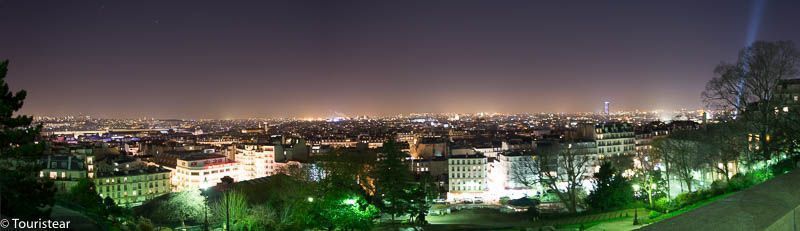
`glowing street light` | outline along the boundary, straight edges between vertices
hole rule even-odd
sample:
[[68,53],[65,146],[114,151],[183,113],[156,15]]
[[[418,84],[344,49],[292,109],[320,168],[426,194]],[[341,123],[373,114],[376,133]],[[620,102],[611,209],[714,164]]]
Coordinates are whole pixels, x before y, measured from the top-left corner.
[[356,199],[351,199],[353,198],[344,200],[344,204],[351,205],[355,205],[356,203]]
[[307,200],[309,202],[313,202],[314,200],[314,198],[312,197],[308,197]]

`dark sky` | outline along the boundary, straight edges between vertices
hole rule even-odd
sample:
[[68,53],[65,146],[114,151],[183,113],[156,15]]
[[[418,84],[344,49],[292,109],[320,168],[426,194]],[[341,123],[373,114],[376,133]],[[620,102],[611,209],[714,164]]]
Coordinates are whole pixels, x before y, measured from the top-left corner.
[[754,17],[753,1],[615,1],[611,4],[594,1],[563,3],[559,1],[328,1],[6,1],[0,0],[0,59],[11,59],[8,81],[12,88],[29,90],[24,113],[40,115],[85,114],[106,117],[209,118],[236,118],[278,116],[326,116],[335,111],[352,114],[387,114],[417,112],[552,112],[601,111],[603,101],[612,101],[612,109],[669,109],[702,107],[700,93],[719,61],[733,61],[739,49],[745,45],[750,21],[758,18],[756,40],[800,40],[800,4],[796,1],[767,1],[761,17]]

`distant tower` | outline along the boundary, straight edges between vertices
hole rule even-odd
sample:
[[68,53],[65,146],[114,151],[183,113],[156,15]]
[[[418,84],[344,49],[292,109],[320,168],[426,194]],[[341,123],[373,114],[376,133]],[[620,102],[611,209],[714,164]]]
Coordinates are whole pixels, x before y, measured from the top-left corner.
[[704,110],[702,114],[702,124],[705,125],[707,124],[708,116],[707,112]]
[[605,115],[608,115],[606,116],[610,115],[609,110],[610,103],[609,101],[605,101],[604,104],[604,111]]

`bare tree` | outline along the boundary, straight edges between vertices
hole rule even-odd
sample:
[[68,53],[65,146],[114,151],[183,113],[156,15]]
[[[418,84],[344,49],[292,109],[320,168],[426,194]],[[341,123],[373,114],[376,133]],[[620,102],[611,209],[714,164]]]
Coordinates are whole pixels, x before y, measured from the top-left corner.
[[649,151],[644,153],[637,153],[634,159],[639,165],[634,167],[636,177],[642,186],[641,189],[647,196],[650,207],[654,206],[653,196],[659,192],[663,186],[663,178],[660,170],[657,166],[657,164],[660,159],[656,152],[651,152]]
[[776,112],[778,106],[782,103],[780,97],[775,97],[779,84],[782,80],[796,77],[800,71],[797,70],[800,63],[800,53],[792,42],[786,41],[768,42],[758,41],[741,50],[736,63],[721,63],[713,70],[716,76],[707,83],[706,88],[702,95],[708,106],[716,109],[733,110],[750,124],[759,136],[759,149],[762,159],[770,159],[773,150],[767,137],[775,135],[776,126],[780,117]]
[[698,153],[698,149],[703,148],[700,143],[675,134],[679,133],[674,133],[667,138],[659,138],[653,141],[653,151],[659,154],[665,162],[669,180],[669,174],[673,174],[683,182],[687,187],[688,191],[692,191],[693,182],[695,181],[693,174],[694,171],[698,169],[703,162],[701,162]]
[[562,145],[554,145],[555,147],[548,149],[544,149],[535,156],[525,157],[511,165],[511,178],[529,188],[534,188],[538,183],[554,192],[570,213],[576,213],[579,200],[579,193],[582,188],[581,181],[590,175],[589,170],[589,164],[593,158],[589,154],[572,147],[571,143]]
[[711,169],[724,176],[727,183],[730,179],[732,173],[735,169],[732,168],[731,164],[737,164],[744,153],[748,151],[747,137],[747,133],[743,126],[735,120],[706,126],[699,139],[710,146],[702,156]]
[[301,181],[306,182],[311,180],[311,175],[312,175],[311,171],[308,167],[296,162],[289,162],[288,164],[282,165],[275,170],[276,174],[282,174],[293,177],[293,178]]
[[516,161],[510,163],[510,177],[512,180],[529,188],[533,188],[540,183],[539,173],[541,164],[539,159],[533,155],[527,155],[523,156]]

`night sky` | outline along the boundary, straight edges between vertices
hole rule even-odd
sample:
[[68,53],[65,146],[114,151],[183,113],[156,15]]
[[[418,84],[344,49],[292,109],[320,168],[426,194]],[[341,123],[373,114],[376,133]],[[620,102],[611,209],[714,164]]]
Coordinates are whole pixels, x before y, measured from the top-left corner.
[[26,89],[30,94],[22,112],[37,115],[83,114],[104,117],[221,118],[329,116],[334,111],[354,115],[380,115],[417,112],[582,112],[601,111],[603,101],[612,101],[612,110],[702,108],[700,93],[717,63],[734,60],[738,50],[748,42],[748,31],[757,40],[800,40],[800,5],[798,1],[766,1],[758,18],[754,1],[615,1],[611,4],[594,1],[563,3],[559,1],[257,1],[0,1],[0,59],[12,60],[7,80],[13,89]]

